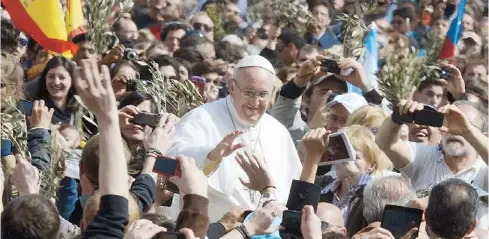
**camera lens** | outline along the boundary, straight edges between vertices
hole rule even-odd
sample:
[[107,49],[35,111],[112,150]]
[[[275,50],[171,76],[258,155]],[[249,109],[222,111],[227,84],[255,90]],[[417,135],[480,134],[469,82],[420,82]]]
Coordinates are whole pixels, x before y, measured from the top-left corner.
[[125,58],[128,60],[137,60],[138,56],[137,52],[135,50],[131,49],[127,49],[125,53]]

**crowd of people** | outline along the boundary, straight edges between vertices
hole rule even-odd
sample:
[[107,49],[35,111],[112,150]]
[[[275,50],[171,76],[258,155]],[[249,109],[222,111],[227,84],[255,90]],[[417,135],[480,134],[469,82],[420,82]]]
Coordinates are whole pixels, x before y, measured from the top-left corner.
[[[166,0],[135,0],[132,11],[123,14],[112,24],[113,42],[103,54],[98,52],[89,34],[83,33],[69,39],[79,47],[72,59],[53,53],[19,30],[3,8],[1,18],[1,68],[2,131],[0,185],[1,237],[8,239],[102,238],[148,239],[193,238],[303,238],[307,239],[432,238],[456,239],[467,238],[489,238],[488,181],[488,59],[487,51],[488,0],[467,0],[456,58],[443,64],[444,78],[423,80],[407,97],[392,105],[370,78],[360,59],[342,56],[345,36],[341,14],[356,14],[363,1],[345,0],[308,0],[289,3],[309,11],[313,19],[301,30],[298,24],[282,24],[277,17],[276,0],[258,1],[259,8],[248,6],[244,0],[208,1]],[[433,33],[445,37],[460,0],[377,0],[378,12],[364,17],[365,25],[377,25],[379,66],[397,50],[400,42],[422,51],[426,35]],[[157,97],[139,90],[134,79],[149,81],[153,78],[144,66],[154,61],[163,79],[194,83],[200,94],[202,105],[191,105],[182,116],[163,111]],[[27,137],[10,138],[19,128],[4,127],[12,116],[6,109],[19,100],[32,103],[32,113],[27,116]],[[399,122],[393,115],[408,117],[428,109],[444,117],[441,127]],[[324,162],[334,135],[343,135],[352,148],[341,152],[351,158],[337,162]],[[388,221],[387,210],[393,206],[419,210],[420,223],[411,225],[402,220]],[[53,169],[53,158],[58,148],[67,153],[59,183],[42,181]],[[332,52],[339,56],[335,61],[340,72],[329,72],[323,65]],[[158,115],[155,125],[137,122],[138,115]],[[50,198],[40,193],[47,186],[56,187],[56,196]],[[253,23],[246,11],[261,11],[262,19]],[[407,229],[402,232],[390,230],[388,224]],[[93,121],[80,114],[87,111],[96,116]],[[28,146],[28,154],[18,151],[23,142]],[[362,92],[351,91],[352,85]],[[62,136],[54,139],[54,131]],[[221,6],[223,13],[214,13]]]

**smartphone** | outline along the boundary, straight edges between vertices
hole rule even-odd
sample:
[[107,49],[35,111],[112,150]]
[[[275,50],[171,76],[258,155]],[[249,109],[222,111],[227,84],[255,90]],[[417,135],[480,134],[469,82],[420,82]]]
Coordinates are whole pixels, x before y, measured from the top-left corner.
[[341,70],[338,65],[337,61],[329,59],[325,59],[322,61],[322,65],[323,71],[332,73],[337,74],[341,74]]
[[392,121],[395,123],[400,124],[406,124],[413,123],[414,121],[414,113],[410,113],[402,115],[400,115],[399,108],[399,106],[395,106],[393,109],[392,117]]
[[23,114],[26,116],[31,116],[32,114],[33,106],[33,102],[28,101],[24,100],[19,100],[17,107],[21,112]]
[[297,237],[302,238],[301,225],[301,219],[302,213],[299,211],[287,210],[283,212],[283,217],[281,225],[284,229],[285,230],[280,230],[280,234],[282,238],[287,238],[287,235],[292,235]]
[[175,232],[165,232],[157,235],[162,235],[157,238],[170,239],[186,239],[186,236],[183,234]]
[[180,177],[181,175],[181,171],[179,162],[175,159],[168,157],[163,156],[159,156],[156,160],[156,161],[153,168],[153,172],[167,176],[176,176]]
[[425,105],[423,110],[419,111],[414,114],[414,122],[419,125],[422,125],[436,127],[440,127],[443,125],[444,119],[444,115],[431,106]]
[[146,126],[146,125],[151,127],[154,128],[158,124],[160,119],[160,115],[159,114],[145,113],[140,113],[135,116],[135,118],[130,122],[137,125]]
[[349,161],[354,161],[356,158],[356,153],[351,143],[348,138],[344,132],[340,132],[338,133],[334,133],[329,136],[329,143],[326,151],[323,155],[322,159],[319,165],[325,165],[336,164]]
[[177,186],[178,185],[176,185],[173,183],[168,181],[165,186],[165,189],[169,191],[174,193],[179,194],[179,190]]
[[[381,227],[390,231],[396,239],[402,238],[410,230],[415,227],[419,228],[422,218],[423,210],[418,209],[392,205],[385,205],[384,212],[381,224]],[[417,238],[417,233],[416,235],[414,238]]]

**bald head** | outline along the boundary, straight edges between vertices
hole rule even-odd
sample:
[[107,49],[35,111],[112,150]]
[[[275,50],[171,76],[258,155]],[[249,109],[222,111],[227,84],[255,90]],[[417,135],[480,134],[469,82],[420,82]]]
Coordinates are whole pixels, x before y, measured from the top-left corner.
[[341,212],[339,208],[332,204],[328,203],[319,203],[318,206],[316,214],[320,219],[322,221],[326,222],[331,225],[339,226],[343,227],[344,225],[344,219]]
[[457,101],[453,103],[456,106],[465,114],[472,124],[473,124],[478,127],[481,131],[485,131],[486,126],[487,122],[487,117],[486,115],[482,113],[481,105],[473,102],[462,100],[461,101]]

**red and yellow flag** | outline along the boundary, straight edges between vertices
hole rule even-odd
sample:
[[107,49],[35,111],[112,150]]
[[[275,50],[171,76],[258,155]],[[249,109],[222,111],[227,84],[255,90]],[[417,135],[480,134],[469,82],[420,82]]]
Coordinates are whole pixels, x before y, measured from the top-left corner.
[[85,26],[85,22],[83,14],[81,0],[66,0],[66,11],[65,15],[66,31],[68,35],[68,39],[72,39],[74,37],[78,35],[86,32]]
[[18,29],[34,39],[39,45],[48,50],[65,55],[73,54],[74,55],[78,49],[77,45],[68,40],[67,28],[63,16],[62,8],[59,0],[1,0],[10,15],[13,22],[17,29]]

